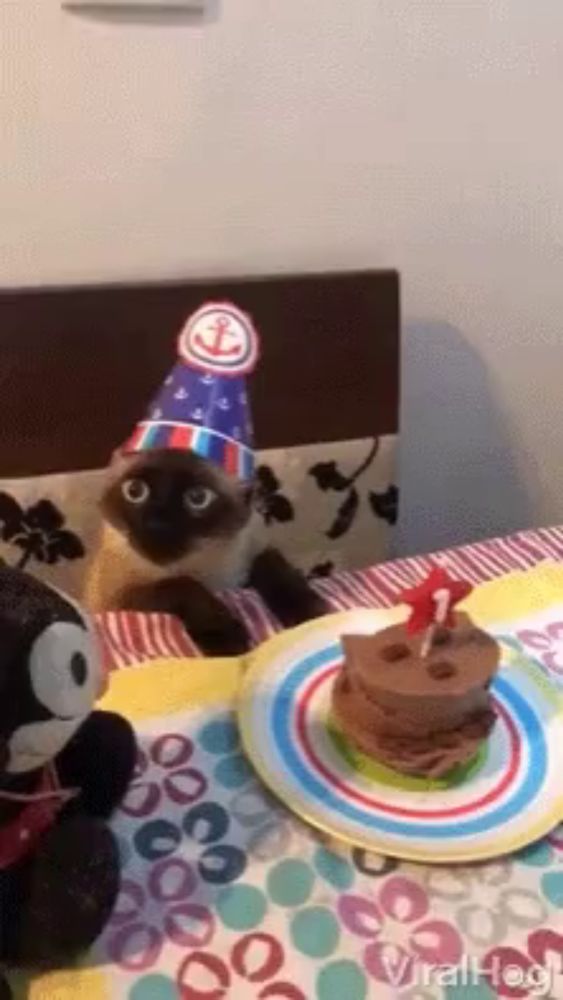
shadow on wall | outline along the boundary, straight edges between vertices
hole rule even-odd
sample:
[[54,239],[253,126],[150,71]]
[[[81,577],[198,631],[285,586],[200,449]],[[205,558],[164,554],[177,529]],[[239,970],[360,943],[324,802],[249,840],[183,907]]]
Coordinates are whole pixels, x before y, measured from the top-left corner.
[[530,481],[524,482],[517,468],[513,440],[483,361],[459,330],[445,323],[420,321],[405,325],[402,336],[401,434],[400,459],[401,507],[396,539],[397,554],[419,553],[526,528],[532,526],[539,487]]

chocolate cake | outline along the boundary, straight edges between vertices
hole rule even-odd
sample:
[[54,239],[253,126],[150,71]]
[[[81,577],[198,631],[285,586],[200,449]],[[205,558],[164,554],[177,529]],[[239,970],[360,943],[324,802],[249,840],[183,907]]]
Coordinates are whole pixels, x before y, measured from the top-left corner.
[[454,613],[452,628],[437,628],[427,656],[422,657],[420,636],[409,635],[404,624],[393,625],[373,635],[349,635],[342,638],[345,662],[333,689],[333,711],[337,724],[350,743],[365,754],[402,773],[437,778],[470,760],[491,732],[496,717],[488,689],[500,662],[500,648],[493,638],[475,626],[466,613]]

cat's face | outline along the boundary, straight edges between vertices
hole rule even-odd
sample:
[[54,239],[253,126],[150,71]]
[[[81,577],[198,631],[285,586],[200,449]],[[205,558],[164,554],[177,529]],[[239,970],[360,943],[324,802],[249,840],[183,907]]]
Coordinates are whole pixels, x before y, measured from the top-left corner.
[[111,471],[112,479],[102,499],[102,510],[105,517],[114,527],[127,537],[132,547],[151,562],[164,565],[183,558],[208,539],[232,539],[247,523],[251,510],[251,487],[230,479],[210,463],[189,452],[161,450],[132,456],[120,460]]

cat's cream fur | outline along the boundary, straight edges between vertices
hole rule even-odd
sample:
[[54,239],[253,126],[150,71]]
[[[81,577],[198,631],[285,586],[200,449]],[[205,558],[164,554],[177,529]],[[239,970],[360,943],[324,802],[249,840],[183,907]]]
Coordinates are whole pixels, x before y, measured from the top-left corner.
[[149,561],[132,548],[127,537],[104,521],[101,537],[90,567],[82,599],[85,606],[92,611],[108,610],[119,606],[119,596],[129,586],[156,582],[161,579],[187,575],[214,591],[243,584],[256,549],[251,522],[232,539],[212,539],[202,541],[195,550],[182,559],[161,567]]

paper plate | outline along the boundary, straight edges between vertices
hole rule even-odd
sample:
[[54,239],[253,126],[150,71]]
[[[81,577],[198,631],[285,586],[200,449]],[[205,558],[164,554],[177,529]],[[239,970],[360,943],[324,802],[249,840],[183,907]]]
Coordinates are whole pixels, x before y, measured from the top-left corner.
[[332,685],[342,662],[340,636],[345,633],[371,633],[397,619],[390,612],[359,611],[327,618],[279,636],[259,649],[244,679],[239,699],[239,720],[244,748],[263,781],[295,814],[331,836],[360,847],[409,860],[434,863],[447,863],[487,859],[519,849],[547,833],[563,819],[563,722],[561,698],[538,666],[508,651],[492,688],[499,718],[491,736],[473,762],[439,782],[404,777],[354,752],[334,725],[330,710]]

